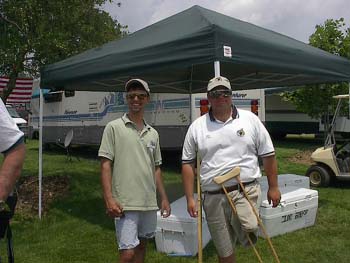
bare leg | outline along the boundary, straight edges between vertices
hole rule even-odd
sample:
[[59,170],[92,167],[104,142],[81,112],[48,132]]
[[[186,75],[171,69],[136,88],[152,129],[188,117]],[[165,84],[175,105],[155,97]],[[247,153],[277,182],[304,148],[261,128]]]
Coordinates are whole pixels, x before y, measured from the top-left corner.
[[145,256],[146,252],[146,243],[147,243],[146,239],[140,239],[140,243],[135,249],[135,263],[144,263]]
[[132,249],[124,249],[119,251],[120,259],[120,263],[133,263],[135,262],[136,254],[136,248]]

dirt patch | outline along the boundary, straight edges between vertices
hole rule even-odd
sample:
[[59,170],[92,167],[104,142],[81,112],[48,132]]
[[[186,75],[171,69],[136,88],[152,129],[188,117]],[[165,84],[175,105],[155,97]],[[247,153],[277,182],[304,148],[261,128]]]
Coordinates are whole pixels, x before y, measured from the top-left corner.
[[[21,177],[17,188],[18,194],[18,199],[16,209],[16,213],[20,213],[24,216],[37,216],[38,212],[38,202],[39,184],[38,177]],[[44,177],[42,181],[42,214],[46,213],[49,209],[50,205],[53,201],[63,197],[67,195],[69,191],[69,178],[66,176],[51,176],[49,177]]]
[[309,150],[305,151],[304,151],[296,153],[295,155],[289,158],[288,157],[288,161],[295,163],[305,164],[307,165],[311,165],[313,163],[311,159],[311,155],[313,151]]

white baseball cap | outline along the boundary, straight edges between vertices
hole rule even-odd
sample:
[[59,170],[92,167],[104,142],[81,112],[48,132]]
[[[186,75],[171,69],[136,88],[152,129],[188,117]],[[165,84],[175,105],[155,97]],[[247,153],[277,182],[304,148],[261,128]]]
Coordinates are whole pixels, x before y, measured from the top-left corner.
[[132,84],[136,84],[136,83],[141,85],[145,90],[148,94],[149,96],[150,94],[150,90],[148,84],[144,80],[140,79],[130,79],[130,80],[126,82],[125,87],[125,91],[128,91],[130,87]]
[[220,76],[216,77],[215,77],[210,80],[209,80],[208,84],[207,89],[208,92],[215,88],[216,87],[221,86],[230,90],[231,90],[231,87],[230,82],[227,78]]

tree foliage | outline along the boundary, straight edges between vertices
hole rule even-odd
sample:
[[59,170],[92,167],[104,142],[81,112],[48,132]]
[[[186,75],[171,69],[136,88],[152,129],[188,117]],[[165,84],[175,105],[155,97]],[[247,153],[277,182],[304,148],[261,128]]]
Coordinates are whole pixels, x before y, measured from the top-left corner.
[[[285,92],[283,95],[284,99],[292,102],[299,111],[306,113],[313,118],[319,118],[326,113],[329,107],[334,108],[336,103],[332,96],[340,94],[348,94],[348,83],[342,83],[338,84],[329,84],[306,86],[294,91]],[[315,31],[309,38],[310,45],[324,50],[334,54],[348,58],[350,58],[350,28],[347,28],[343,18],[337,19],[339,20],[328,19],[322,25],[318,25],[315,27]]]
[[99,8],[108,0],[79,0],[75,1],[67,0],[52,1],[40,0],[0,0],[0,75],[10,76],[10,80],[7,89],[3,95],[3,99],[5,100],[14,87],[15,79],[21,74],[34,77],[38,76],[41,68],[45,65],[56,62],[91,48],[97,47],[108,41],[116,39],[126,33],[127,27],[121,25],[106,12]]

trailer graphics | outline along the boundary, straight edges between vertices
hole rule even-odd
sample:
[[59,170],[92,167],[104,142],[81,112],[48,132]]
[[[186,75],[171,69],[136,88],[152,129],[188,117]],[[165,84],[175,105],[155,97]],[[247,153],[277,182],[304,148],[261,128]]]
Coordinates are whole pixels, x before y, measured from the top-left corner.
[[[110,121],[120,117],[128,110],[124,92],[91,92],[77,91],[73,92],[69,91],[50,92],[49,90],[43,90],[44,99],[43,112],[43,144],[57,143],[62,144],[69,131],[73,130],[74,135],[72,140],[72,144],[81,145],[99,145],[105,125]],[[200,115],[200,101],[206,98],[206,93],[190,94],[151,93],[150,102],[146,105],[144,116],[146,121],[158,131],[160,138],[160,142],[162,149],[181,149],[188,128],[192,121]],[[264,98],[262,90],[248,90],[248,91],[233,92],[233,102],[237,107],[242,109],[251,110],[253,104],[256,108],[257,114],[263,122],[265,117],[263,108],[264,102]],[[32,138],[38,136],[39,114],[39,90],[35,89],[32,96],[31,105],[30,127],[29,133]]]

